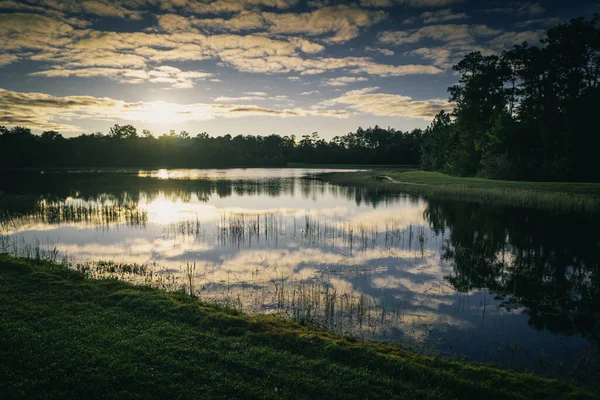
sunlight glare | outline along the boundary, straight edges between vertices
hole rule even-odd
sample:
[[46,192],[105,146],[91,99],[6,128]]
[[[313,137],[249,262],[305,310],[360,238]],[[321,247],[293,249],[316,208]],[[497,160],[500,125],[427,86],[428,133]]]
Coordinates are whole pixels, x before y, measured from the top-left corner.
[[191,119],[198,120],[209,118],[211,116],[206,115],[206,110],[193,109],[186,105],[170,103],[163,101],[154,101],[156,102],[141,103],[137,109],[129,111],[134,115],[130,116],[135,120],[143,121],[147,123],[160,124],[177,124],[188,121]]
[[199,221],[210,221],[216,219],[218,215],[216,206],[203,203],[191,202],[186,203],[179,200],[173,201],[168,199],[161,195],[156,199],[149,202],[140,201],[139,208],[147,211],[149,222],[160,225],[166,225],[184,220],[195,219]]

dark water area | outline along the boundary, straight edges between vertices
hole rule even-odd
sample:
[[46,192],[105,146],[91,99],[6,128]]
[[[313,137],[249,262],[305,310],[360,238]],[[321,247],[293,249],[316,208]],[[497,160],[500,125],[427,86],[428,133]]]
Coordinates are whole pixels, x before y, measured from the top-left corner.
[[600,216],[394,193],[374,188],[336,186],[311,178],[317,170],[287,169],[171,170],[148,171],[0,173],[0,250],[19,255],[65,258],[75,267],[95,277],[112,277],[172,290],[191,291],[204,300],[222,303],[252,313],[270,313],[311,323],[342,333],[397,343],[430,354],[438,354],[587,381],[597,381],[600,331]]

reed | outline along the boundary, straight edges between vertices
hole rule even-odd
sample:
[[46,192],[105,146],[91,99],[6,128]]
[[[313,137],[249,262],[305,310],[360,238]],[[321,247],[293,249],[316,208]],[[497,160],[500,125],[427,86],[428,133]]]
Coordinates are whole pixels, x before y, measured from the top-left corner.
[[[116,225],[124,225],[131,227],[143,228],[147,225],[148,219],[147,211],[138,207],[137,203],[121,204],[103,204],[99,202],[72,202],[65,200],[59,201],[37,200],[25,211],[12,208],[0,208],[0,227],[6,228],[10,227],[17,228],[23,225],[33,223],[42,223],[54,225],[69,224],[80,224],[105,228]],[[5,201],[8,196],[4,195]]]

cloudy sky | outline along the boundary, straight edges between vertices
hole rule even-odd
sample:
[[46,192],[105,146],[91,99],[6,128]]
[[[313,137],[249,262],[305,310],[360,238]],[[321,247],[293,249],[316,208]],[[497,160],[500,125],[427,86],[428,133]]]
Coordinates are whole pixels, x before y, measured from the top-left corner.
[[491,0],[357,0],[353,2],[319,0],[0,0],[0,126],[26,125],[37,132],[54,128],[69,136],[96,131],[107,132],[110,125],[129,123],[157,134],[173,129],[214,134],[307,134],[315,131],[326,138],[376,124],[404,130],[426,126],[439,109],[448,109],[446,88],[456,82],[450,66],[468,52],[478,50],[486,54],[498,53],[522,41],[536,43],[548,27],[577,16],[589,17],[600,8],[591,0],[529,1]]

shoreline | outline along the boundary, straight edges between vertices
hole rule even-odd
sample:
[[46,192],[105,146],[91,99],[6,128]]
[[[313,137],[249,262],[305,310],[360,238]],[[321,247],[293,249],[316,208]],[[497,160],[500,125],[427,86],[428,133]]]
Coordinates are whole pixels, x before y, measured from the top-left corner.
[[359,172],[335,172],[319,174],[318,179],[327,183],[344,186],[353,186],[367,190],[372,190],[382,195],[405,194],[429,196],[433,195],[451,199],[475,202],[486,202],[527,207],[535,207],[553,210],[568,210],[592,213],[600,211],[600,183],[556,182],[535,182],[490,180],[482,178],[467,178],[457,177],[435,172],[404,170],[383,170]]

